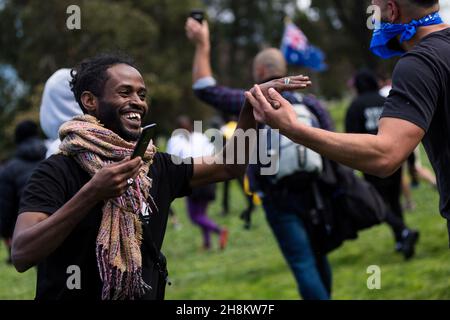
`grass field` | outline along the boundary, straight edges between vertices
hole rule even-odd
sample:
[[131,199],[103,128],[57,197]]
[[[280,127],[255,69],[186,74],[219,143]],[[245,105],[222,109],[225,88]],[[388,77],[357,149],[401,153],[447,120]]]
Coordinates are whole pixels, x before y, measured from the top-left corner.
[[[168,258],[170,275],[173,285],[167,288],[166,299],[299,299],[295,281],[281,255],[274,238],[266,222],[261,207],[254,213],[252,230],[243,230],[243,225],[238,216],[244,205],[244,199],[236,183],[232,183],[231,203],[231,213],[225,217],[220,215],[220,191],[217,200],[210,208],[210,216],[220,224],[229,228],[230,232],[229,245],[225,251],[218,250],[218,237],[214,238],[215,249],[208,253],[201,250],[201,235],[199,230],[191,225],[187,218],[184,199],[175,200],[173,207],[182,225],[182,229],[176,230],[169,223],[163,249]],[[412,192],[417,205],[416,210],[405,214],[408,225],[421,231],[421,236],[416,255],[411,261],[405,262],[399,254],[395,253],[393,239],[390,229],[385,224],[360,233],[358,240],[346,243],[330,255],[330,260],[333,271],[333,299],[450,299],[450,259],[446,222],[438,213],[438,196],[436,191],[424,183]],[[21,275],[5,263],[5,248],[0,244],[0,299],[30,299],[34,297],[35,277],[35,269]],[[367,289],[367,268],[372,265],[381,267],[381,290],[371,290]],[[343,110],[342,104],[332,109],[333,117],[342,120]]]

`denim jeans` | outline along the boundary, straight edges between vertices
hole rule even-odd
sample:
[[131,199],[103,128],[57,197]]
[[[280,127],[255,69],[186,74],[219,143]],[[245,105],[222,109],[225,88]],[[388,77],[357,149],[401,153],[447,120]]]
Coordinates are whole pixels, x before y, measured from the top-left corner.
[[264,206],[267,220],[275,236],[279,246],[295,277],[301,296],[306,300],[327,300],[331,298],[331,270],[326,256],[322,255],[317,258],[311,246],[310,240],[299,214],[299,210],[305,210],[298,195],[292,195],[285,199],[283,206],[277,206],[269,199],[265,199]]

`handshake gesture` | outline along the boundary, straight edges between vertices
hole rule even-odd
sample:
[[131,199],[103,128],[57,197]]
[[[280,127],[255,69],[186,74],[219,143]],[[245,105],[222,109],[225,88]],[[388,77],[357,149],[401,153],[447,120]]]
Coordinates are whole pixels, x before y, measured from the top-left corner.
[[289,102],[281,96],[280,92],[304,89],[310,86],[311,82],[307,76],[300,75],[273,80],[260,85],[256,85],[250,90],[245,93],[247,101],[253,108],[253,112],[256,122],[264,123],[275,129],[288,130],[297,122],[297,117],[296,113]]

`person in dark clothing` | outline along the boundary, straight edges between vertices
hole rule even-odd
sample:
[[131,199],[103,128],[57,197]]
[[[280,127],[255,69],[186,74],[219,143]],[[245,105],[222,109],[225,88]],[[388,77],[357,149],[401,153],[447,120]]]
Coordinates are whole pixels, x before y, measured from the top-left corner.
[[[20,199],[24,188],[35,167],[45,158],[46,148],[43,140],[39,139],[39,133],[38,126],[33,121],[27,120],[18,124],[15,130],[15,138],[16,150],[14,155],[0,170],[0,235],[4,240],[10,253],[11,246],[10,246],[19,208]],[[7,262],[11,262],[10,254]]]
[[[378,131],[378,122],[386,99],[379,94],[379,86],[375,75],[369,70],[365,69],[358,72],[353,79],[353,85],[357,92],[357,96],[353,101],[348,109],[345,120],[346,132],[351,133],[373,134],[376,135]],[[403,216],[403,210],[401,204],[401,195],[402,169],[400,168],[392,175],[385,178],[381,178],[365,173],[364,176],[366,180],[372,184],[382,197],[386,203],[388,209],[386,221],[389,224],[393,231],[396,243],[396,250],[404,254],[405,259],[411,258],[414,254],[415,245],[420,234],[415,230],[411,230],[406,227]]]

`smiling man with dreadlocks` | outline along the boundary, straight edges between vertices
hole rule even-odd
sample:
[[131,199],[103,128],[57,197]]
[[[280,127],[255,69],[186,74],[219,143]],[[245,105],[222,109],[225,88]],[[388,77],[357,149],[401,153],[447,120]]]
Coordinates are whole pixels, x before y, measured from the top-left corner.
[[[170,204],[176,198],[188,195],[191,188],[240,176],[245,172],[246,164],[235,163],[234,152],[226,152],[235,146],[228,145],[215,156],[179,161],[165,153],[157,152],[155,146],[150,145],[142,159],[139,157],[129,160],[141,132],[142,121],[148,110],[146,99],[147,91],[142,76],[129,59],[112,55],[102,55],[81,62],[72,72],[71,87],[77,101],[85,114],[74,118],[62,126],[59,133],[62,141],[59,153],[42,162],[31,177],[23,195],[13,240],[12,259],[17,270],[23,272],[34,265],[38,265],[36,299],[163,299],[166,279],[165,259],[160,252],[165,232]],[[270,86],[280,91],[304,88],[310,84],[304,76],[292,77],[289,85],[277,80],[267,84],[265,93]],[[256,127],[252,108],[245,103],[238,125],[242,133],[248,129]],[[247,142],[244,150],[238,150],[248,160],[251,147]],[[140,217],[144,211],[149,221],[141,221]]]

